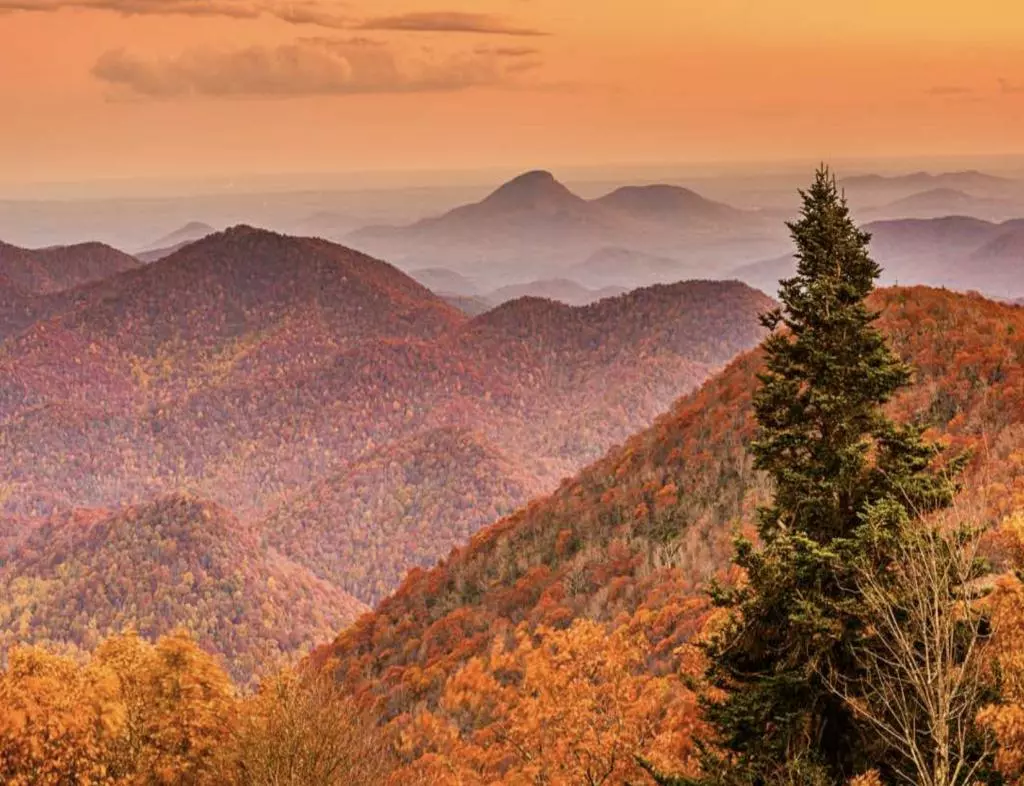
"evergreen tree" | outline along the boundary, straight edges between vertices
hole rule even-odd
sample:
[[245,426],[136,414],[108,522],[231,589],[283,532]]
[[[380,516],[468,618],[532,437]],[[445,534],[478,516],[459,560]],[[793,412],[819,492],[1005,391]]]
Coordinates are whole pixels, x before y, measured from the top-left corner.
[[[859,728],[848,705],[829,689],[831,679],[855,684],[859,665],[854,653],[864,635],[863,615],[851,571],[868,560],[882,567],[888,556],[877,549],[879,522],[917,517],[951,504],[955,484],[930,470],[936,452],[914,427],[898,426],[885,417],[882,406],[911,381],[911,370],[894,355],[873,323],[877,316],[865,303],[881,270],[868,254],[869,235],[855,226],[833,176],[823,167],[803,197],[801,217],[789,225],[796,248],[797,275],[780,285],[781,308],[764,316],[763,323],[773,331],[764,343],[765,366],[754,402],[759,431],[751,449],[757,466],[774,480],[773,504],[759,511],[759,544],[737,540],[735,562],[746,571],[747,582],[738,589],[714,588],[714,602],[731,610],[730,623],[708,646],[710,683],[722,691],[725,699],[705,705],[707,718],[714,732],[705,761],[706,782],[725,784],[839,784],[885,759],[878,742]],[[864,534],[870,517],[875,535]]]

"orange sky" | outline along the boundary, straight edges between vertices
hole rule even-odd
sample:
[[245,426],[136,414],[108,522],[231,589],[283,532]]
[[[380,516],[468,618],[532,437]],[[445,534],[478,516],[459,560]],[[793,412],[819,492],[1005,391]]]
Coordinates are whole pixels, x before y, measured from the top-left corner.
[[13,182],[265,172],[582,165],[609,162],[751,160],[909,155],[1024,153],[1024,4],[1014,0],[858,0],[842,3],[800,0],[350,0],[0,0],[0,181]]

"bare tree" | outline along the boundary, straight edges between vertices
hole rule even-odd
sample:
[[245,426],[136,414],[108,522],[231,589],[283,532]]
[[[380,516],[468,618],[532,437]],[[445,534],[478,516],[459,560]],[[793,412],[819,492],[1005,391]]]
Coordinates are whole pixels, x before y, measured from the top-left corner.
[[986,739],[977,733],[974,719],[983,701],[985,686],[981,657],[987,635],[985,618],[977,603],[980,592],[978,551],[982,530],[959,522],[952,526],[901,517],[893,536],[886,541],[892,560],[883,571],[866,564],[855,568],[856,589],[862,601],[868,628],[856,655],[864,676],[854,684],[826,678],[832,690],[847,702],[856,715],[873,728],[901,762],[893,769],[901,780],[915,786],[968,786],[986,756],[976,747]]
[[307,669],[298,672],[284,670],[262,686],[259,695],[251,699],[240,731],[236,753],[237,783],[241,786],[348,786],[352,784],[378,784],[384,782],[394,763],[387,743],[373,716],[361,710],[334,680],[328,668],[318,671]]

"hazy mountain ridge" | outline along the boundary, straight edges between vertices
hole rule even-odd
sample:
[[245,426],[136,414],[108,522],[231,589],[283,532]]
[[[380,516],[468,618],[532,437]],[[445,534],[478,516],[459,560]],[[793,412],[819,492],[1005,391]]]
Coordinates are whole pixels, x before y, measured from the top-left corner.
[[201,221],[191,221],[177,229],[162,236],[140,249],[142,253],[160,252],[172,247],[176,249],[187,243],[193,242],[216,232],[215,228]]
[[[705,277],[714,271],[709,265],[727,268],[730,255],[756,255],[758,249],[783,247],[784,240],[777,222],[768,222],[757,211],[745,211],[707,199],[684,187],[668,185],[626,186],[590,201],[577,196],[547,171],[528,172],[503,185],[482,200],[405,227],[369,227],[349,235],[347,241],[357,247],[382,255],[409,269],[443,267],[486,281],[489,288],[560,274],[606,246],[620,246],[677,260],[680,273],[688,262],[700,258],[705,264]],[[578,278],[579,271],[571,276],[584,286],[594,286],[588,278]],[[654,282],[636,279],[623,284],[634,286]],[[678,275],[661,280],[679,280],[687,276]]]
[[[934,219],[900,219],[871,222],[864,227],[872,236],[872,254],[883,268],[882,283],[919,284],[944,287],[961,291],[975,290],[996,297],[1024,295],[1024,233],[1021,220],[1017,219],[997,223],[966,216],[948,216]],[[732,271],[733,276],[767,292],[774,292],[779,279],[791,276],[797,264],[790,255],[738,268]]]
[[584,306],[599,300],[624,294],[628,291],[622,287],[607,287],[600,289],[590,289],[568,279],[543,279],[524,284],[510,285],[492,291],[481,297],[496,305],[523,297],[538,297],[550,299],[574,306]]

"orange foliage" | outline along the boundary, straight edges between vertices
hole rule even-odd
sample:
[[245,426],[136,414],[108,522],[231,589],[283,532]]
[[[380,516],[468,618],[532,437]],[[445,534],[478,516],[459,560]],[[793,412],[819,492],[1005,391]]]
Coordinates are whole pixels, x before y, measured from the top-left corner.
[[[1000,702],[983,708],[978,717],[979,722],[993,734],[998,742],[995,764],[1010,784],[1024,784],[1024,585],[1017,576],[1007,575],[1000,579],[987,601],[990,606],[994,633],[989,648],[993,668],[997,670],[1001,692]],[[1024,540],[1024,513],[1018,513],[1004,524],[1001,535],[1016,544],[1016,568],[1024,565],[1020,558]]]
[[556,784],[562,786],[646,781],[636,757],[647,756],[660,766],[677,771],[693,770],[692,732],[697,720],[695,697],[682,688],[676,676],[656,677],[645,670],[647,651],[642,637],[623,627],[609,635],[601,625],[581,620],[565,630],[539,629],[532,635],[521,627],[508,647],[499,639],[488,654],[470,659],[446,684],[437,710],[395,722],[401,730],[402,750],[412,762],[392,778],[395,784],[416,776],[430,781],[469,784]]
[[100,511],[55,515],[26,531],[7,553],[6,565],[0,567],[0,649],[29,642],[92,650],[102,638],[133,627],[146,638],[155,638],[180,625],[191,631],[205,648],[225,655],[234,679],[244,683],[290,654],[308,649],[358,616],[364,606],[333,586],[267,548],[257,532],[218,505],[180,494],[112,513]]
[[[405,724],[419,705],[438,713],[449,681],[473,658],[483,658],[516,630],[534,635],[543,627],[565,629],[581,618],[600,622],[613,632],[626,624],[643,631],[650,648],[645,661],[650,675],[673,675],[682,669],[683,644],[703,625],[709,610],[702,594],[702,580],[716,574],[729,581],[736,578],[729,568],[732,532],[749,526],[768,490],[745,450],[753,431],[749,404],[761,358],[756,352],[741,357],[694,394],[680,400],[670,413],[545,498],[484,530],[432,570],[411,572],[399,590],[317,655],[337,658],[337,674],[359,697],[379,701],[386,718]],[[1024,488],[1024,438],[1024,310],[980,298],[924,288],[884,290],[875,296],[873,305],[883,311],[881,323],[899,353],[918,368],[917,384],[890,405],[894,416],[930,427],[947,442],[949,454],[972,449],[975,457],[967,477],[971,506],[989,523],[1020,506]],[[918,326],[926,313],[935,326],[927,332]]]
[[125,718],[112,675],[97,669],[82,670],[72,661],[35,648],[16,648],[9,653],[7,669],[0,675],[0,781],[9,786],[62,786],[115,783],[107,765],[110,751],[124,728]]

